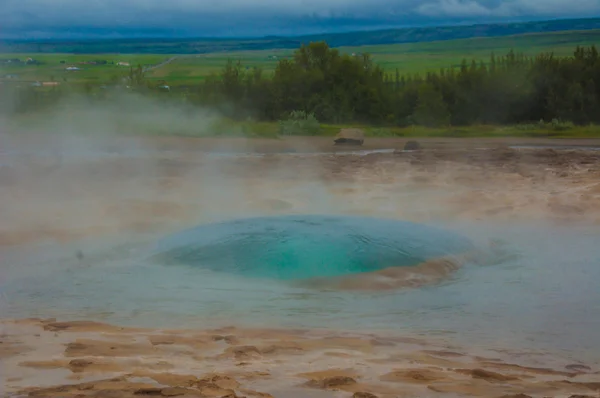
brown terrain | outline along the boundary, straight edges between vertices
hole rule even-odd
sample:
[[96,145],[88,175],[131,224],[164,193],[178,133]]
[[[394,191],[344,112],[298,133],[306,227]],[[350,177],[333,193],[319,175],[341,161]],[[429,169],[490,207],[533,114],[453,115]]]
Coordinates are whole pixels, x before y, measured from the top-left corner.
[[[326,212],[382,216],[424,222],[431,220],[530,220],[558,223],[600,224],[600,152],[577,149],[509,149],[510,145],[549,145],[600,146],[600,140],[452,139],[420,140],[423,150],[403,153],[404,139],[367,139],[362,149],[396,149],[394,153],[375,153],[359,156],[345,154],[305,156],[297,152],[346,151],[357,148],[334,147],[330,139],[238,140],[154,138],[110,142],[109,149],[122,155],[102,158],[87,157],[73,162],[63,157],[22,156],[0,172],[0,252],[40,242],[74,242],[81,238],[168,231],[219,218],[255,214]],[[1,395],[29,397],[133,397],[154,396],[177,397],[458,397],[600,397],[600,366],[539,354],[456,346],[446,341],[407,336],[342,331],[247,329],[233,327],[215,330],[132,329],[92,322],[61,322],[51,319],[4,320],[0,324]],[[53,141],[20,136],[9,141],[17,148],[49,148]],[[213,157],[215,151],[267,153],[263,156]],[[128,156],[124,148],[143,149],[144,156]]]
[[2,322],[3,332],[0,348],[5,393],[16,396],[69,398],[98,397],[133,398],[141,396],[186,397],[421,397],[450,396],[501,397],[597,397],[600,390],[600,373],[597,365],[561,360],[552,357],[521,352],[480,350],[475,347],[463,348],[436,341],[400,336],[309,330],[238,329],[234,327],[212,330],[152,330],[123,328],[94,322],[57,322],[53,320],[26,319]]

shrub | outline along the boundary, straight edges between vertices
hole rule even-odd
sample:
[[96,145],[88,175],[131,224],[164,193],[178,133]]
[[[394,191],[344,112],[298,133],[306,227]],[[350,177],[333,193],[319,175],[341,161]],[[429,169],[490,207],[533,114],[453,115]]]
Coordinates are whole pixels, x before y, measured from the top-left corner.
[[572,129],[574,126],[573,122],[567,121],[562,121],[558,119],[553,119],[550,124],[553,130],[558,131],[563,131]]
[[517,130],[524,131],[536,131],[545,130],[564,131],[572,129],[575,125],[569,121],[563,121],[555,118],[550,122],[547,123],[541,120],[537,123],[525,123],[514,126]]
[[313,113],[308,114],[303,111],[292,111],[286,120],[279,120],[279,135],[317,135],[320,131],[320,124]]

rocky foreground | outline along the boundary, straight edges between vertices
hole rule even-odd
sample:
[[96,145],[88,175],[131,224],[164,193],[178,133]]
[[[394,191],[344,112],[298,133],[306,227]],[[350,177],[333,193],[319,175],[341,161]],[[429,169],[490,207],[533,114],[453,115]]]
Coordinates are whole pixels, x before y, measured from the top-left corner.
[[[255,214],[316,213],[331,212],[382,216],[424,222],[432,220],[536,221],[600,225],[600,151],[513,149],[495,144],[471,142],[469,146],[438,144],[415,152],[377,153],[364,156],[340,155],[307,156],[280,154],[223,159],[192,150],[136,157],[118,156],[107,159],[90,158],[72,162],[61,159],[23,158],[0,174],[0,248],[20,247],[39,242],[75,242],[80,238],[154,231],[158,233],[214,219]],[[5,396],[40,397],[132,397],[149,396],[214,397],[445,397],[466,396],[489,397],[600,397],[600,365],[533,352],[492,351],[479,347],[457,347],[447,343],[406,336],[330,331],[221,329],[217,330],[167,330],[132,329],[90,322],[57,322],[53,320],[3,320],[0,324],[1,393]]]
[[92,397],[122,398],[150,396],[181,397],[351,397],[355,398],[472,396],[481,397],[597,397],[600,392],[600,365],[575,362],[532,352],[492,351],[469,346],[468,350],[442,342],[412,337],[311,330],[266,330],[227,328],[215,330],[157,330],[124,328],[93,322],[57,322],[53,320],[3,320],[0,349],[4,396],[74,398]]

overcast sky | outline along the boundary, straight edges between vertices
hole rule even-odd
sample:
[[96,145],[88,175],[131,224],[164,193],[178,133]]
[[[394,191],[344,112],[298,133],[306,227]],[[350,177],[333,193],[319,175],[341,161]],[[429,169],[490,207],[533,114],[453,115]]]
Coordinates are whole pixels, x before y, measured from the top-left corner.
[[280,34],[289,35],[329,31],[431,25],[600,16],[600,0],[0,0],[0,35],[4,37],[19,35],[31,37],[90,36],[258,36]]

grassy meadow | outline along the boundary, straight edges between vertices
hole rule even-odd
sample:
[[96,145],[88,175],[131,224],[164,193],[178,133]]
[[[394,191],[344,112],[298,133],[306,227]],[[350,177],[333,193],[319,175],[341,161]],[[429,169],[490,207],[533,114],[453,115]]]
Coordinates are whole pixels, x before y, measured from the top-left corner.
[[[504,55],[511,50],[533,56],[543,52],[552,52],[558,56],[572,55],[573,49],[578,45],[582,46],[600,44],[600,30],[579,31],[538,34],[529,34],[505,37],[477,38],[444,41],[351,47],[338,47],[342,53],[370,53],[375,61],[389,73],[394,73],[397,69],[400,75],[417,74],[438,71],[442,68],[459,67],[463,59],[488,62],[491,54]],[[279,59],[291,56],[294,50],[268,50],[202,54],[182,56],[165,66],[148,73],[148,78],[163,79],[172,84],[192,84],[204,80],[207,75],[218,72],[229,59],[239,61],[247,68],[260,67],[268,74],[273,72]]]
[[[15,58],[25,59],[30,57],[43,63],[39,65],[0,66],[0,75],[15,74],[19,76],[19,80],[32,81],[85,82],[102,84],[108,82],[116,76],[125,76],[130,70],[125,66],[116,66],[117,62],[127,62],[133,66],[141,65],[146,67],[158,64],[172,57],[176,57],[171,63],[147,71],[146,77],[151,80],[165,80],[170,86],[191,85],[201,82],[212,73],[217,73],[228,60],[240,61],[246,68],[261,67],[267,75],[272,73],[280,59],[291,56],[294,50],[288,49],[242,51],[232,52],[216,52],[204,54],[91,54],[87,55],[73,54],[0,54],[0,59]],[[346,53],[370,53],[375,61],[392,75],[397,69],[401,75],[422,74],[453,66],[458,67],[463,59],[487,62],[492,54],[503,55],[512,50],[531,56],[544,52],[552,52],[558,56],[570,56],[577,45],[586,46],[600,43],[600,30],[587,30],[528,34],[500,37],[485,37],[443,41],[349,47],[339,47],[340,51]],[[114,64],[101,65],[81,64],[97,60],[105,60]],[[83,69],[79,71],[65,71],[66,66],[76,66]]]

